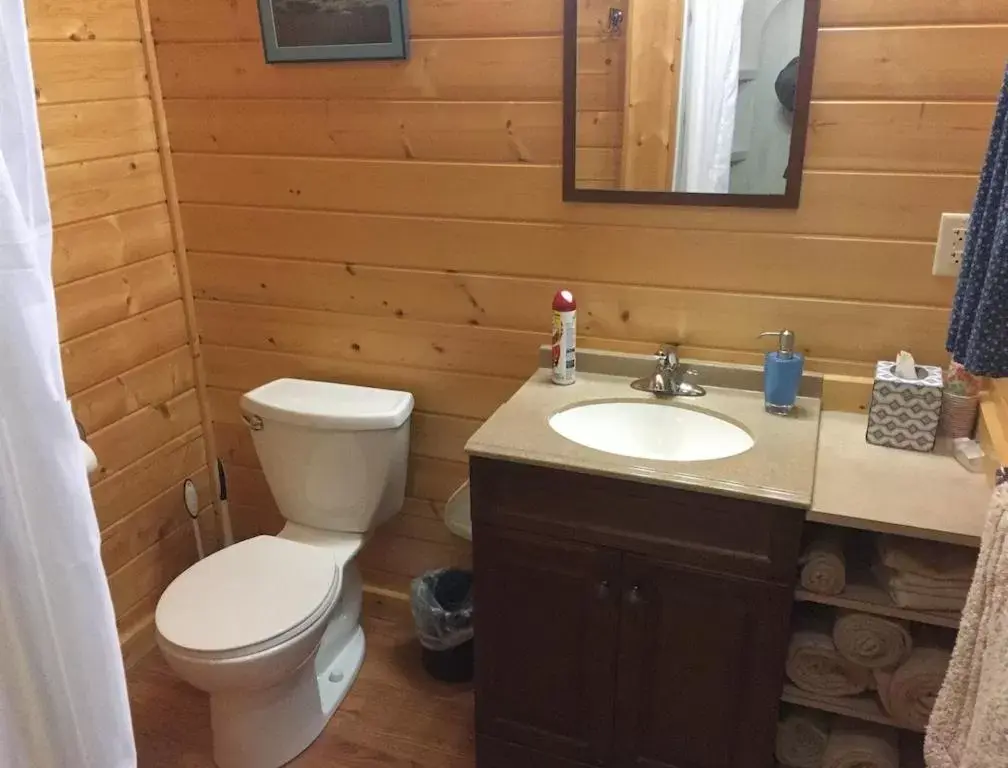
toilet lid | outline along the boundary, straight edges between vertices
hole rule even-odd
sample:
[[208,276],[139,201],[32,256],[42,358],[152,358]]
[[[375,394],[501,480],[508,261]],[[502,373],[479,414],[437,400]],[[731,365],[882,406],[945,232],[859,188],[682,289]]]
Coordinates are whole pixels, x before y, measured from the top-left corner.
[[283,635],[314,619],[322,605],[331,600],[338,576],[335,554],[328,549],[268,536],[260,536],[230,546],[198,562],[172,582],[158,602],[155,619],[158,632],[172,644],[191,651],[224,652],[264,643]]

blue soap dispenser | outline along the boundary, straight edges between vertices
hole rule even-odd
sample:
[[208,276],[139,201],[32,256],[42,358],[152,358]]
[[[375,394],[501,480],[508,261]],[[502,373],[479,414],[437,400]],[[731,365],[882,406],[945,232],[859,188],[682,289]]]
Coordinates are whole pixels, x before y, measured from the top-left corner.
[[761,333],[759,337],[773,336],[778,338],[778,350],[766,353],[764,365],[764,380],[765,408],[767,412],[776,415],[788,415],[794,407],[803,373],[804,357],[801,353],[795,352],[795,335],[791,330]]

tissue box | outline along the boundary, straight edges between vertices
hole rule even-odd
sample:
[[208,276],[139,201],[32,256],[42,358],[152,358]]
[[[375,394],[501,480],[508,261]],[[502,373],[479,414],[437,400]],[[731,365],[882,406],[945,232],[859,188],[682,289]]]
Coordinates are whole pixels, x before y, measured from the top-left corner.
[[902,379],[895,374],[895,362],[878,361],[870,406],[866,439],[868,443],[880,446],[928,452],[934,448],[942,408],[943,376],[942,368],[931,366],[916,366],[918,379]]

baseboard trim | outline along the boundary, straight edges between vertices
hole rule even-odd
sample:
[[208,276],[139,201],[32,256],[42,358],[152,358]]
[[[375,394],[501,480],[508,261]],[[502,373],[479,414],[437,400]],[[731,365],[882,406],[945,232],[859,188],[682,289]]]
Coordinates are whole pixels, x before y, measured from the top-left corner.
[[126,631],[120,633],[120,644],[125,668],[128,670],[132,668],[156,648],[156,634],[154,616],[154,612],[152,611]]

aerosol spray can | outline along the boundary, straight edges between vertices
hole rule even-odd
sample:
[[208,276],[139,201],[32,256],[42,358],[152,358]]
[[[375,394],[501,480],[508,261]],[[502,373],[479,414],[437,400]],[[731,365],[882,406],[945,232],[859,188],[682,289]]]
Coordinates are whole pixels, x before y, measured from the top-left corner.
[[554,384],[569,385],[575,383],[576,373],[576,303],[571,291],[561,290],[554,297],[552,308],[552,380]]

